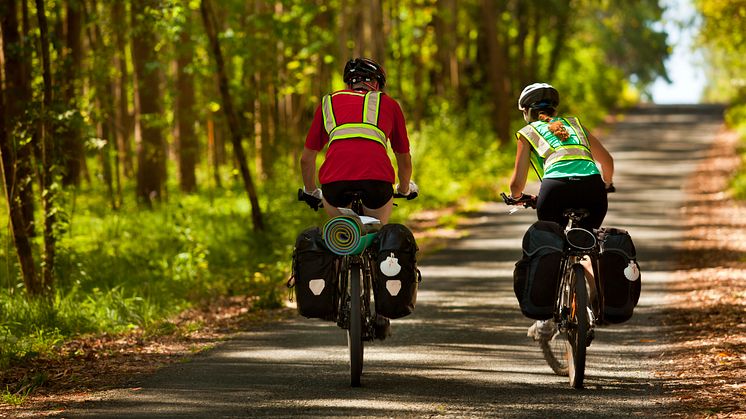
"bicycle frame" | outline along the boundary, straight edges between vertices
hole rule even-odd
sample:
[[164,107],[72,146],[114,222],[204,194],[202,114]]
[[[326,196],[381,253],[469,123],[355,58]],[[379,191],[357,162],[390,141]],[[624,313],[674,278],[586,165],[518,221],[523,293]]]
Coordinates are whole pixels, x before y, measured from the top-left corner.
[[[359,254],[342,255],[340,261],[339,279],[340,299],[338,311],[337,325],[341,328],[347,330],[349,355],[350,359],[350,381],[352,387],[360,387],[363,367],[364,341],[372,341],[375,337],[375,314],[371,308],[372,286],[374,271],[372,248],[366,248]],[[363,214],[363,208],[359,193],[354,193],[351,208],[358,216]]]
[[[565,213],[570,218],[565,232],[567,245],[562,258],[561,276],[556,293],[554,319],[559,332],[567,338],[567,373],[570,378],[570,384],[575,388],[582,388],[585,372],[586,350],[594,338],[595,325],[602,319],[603,307],[603,284],[599,277],[598,260],[599,244],[596,233],[574,227],[584,216],[582,211],[570,210]],[[590,261],[593,281],[588,281],[587,270],[583,263],[587,256]],[[570,237],[572,232],[574,237]]]
[[351,317],[351,296],[354,295],[352,288],[354,284],[353,277],[357,277],[359,286],[355,288],[358,293],[361,297],[361,304],[360,309],[362,313],[364,321],[362,330],[363,334],[363,340],[372,340],[374,333],[373,315],[371,308],[372,285],[374,269],[373,264],[369,250],[367,250],[360,255],[341,256],[340,270],[338,274],[340,294],[340,302],[338,310],[337,325],[343,329],[349,329]]
[[[358,250],[353,250],[354,254],[338,253],[337,266],[338,289],[336,322],[338,326],[347,331],[350,360],[350,372],[351,386],[356,387],[361,385],[360,378],[362,373],[363,363],[364,342],[374,340],[376,336],[376,315],[371,304],[374,276],[376,269],[374,262],[375,258],[372,248],[363,248],[361,253],[357,254]],[[351,193],[352,202],[349,209],[359,216],[363,216],[362,192],[356,191]],[[305,201],[314,211],[321,207],[321,200],[309,196],[299,189],[297,196],[299,201]],[[416,198],[418,193],[414,192],[406,196],[394,193],[394,198],[405,198],[409,200]],[[377,229],[368,229],[370,225],[376,225],[375,221],[371,224],[365,224],[366,234],[370,234]]]

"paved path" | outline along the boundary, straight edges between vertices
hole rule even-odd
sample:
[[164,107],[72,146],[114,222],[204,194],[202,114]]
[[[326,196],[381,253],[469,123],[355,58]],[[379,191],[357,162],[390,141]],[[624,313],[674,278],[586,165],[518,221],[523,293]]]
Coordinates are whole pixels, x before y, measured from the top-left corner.
[[188,363],[171,366],[137,384],[141,390],[122,389],[106,393],[101,401],[89,402],[62,414],[66,417],[324,417],[375,416],[398,417],[666,417],[674,401],[666,395],[666,384],[656,377],[661,353],[665,348],[660,310],[675,264],[675,250],[682,233],[679,222],[683,180],[701,160],[721,123],[720,108],[698,106],[682,107],[671,106],[635,109],[602,138],[617,159],[616,194],[610,196],[610,211],[605,225],[628,228],[636,242],[643,271],[643,294],[635,316],[629,323],[600,329],[589,351],[585,391],[572,390],[566,378],[553,375],[537,348],[525,335],[531,321],[521,316],[512,289],[512,268],[520,253],[521,236],[536,216],[527,210],[509,216],[504,205],[491,203],[469,219],[469,236],[420,261],[424,280],[415,315],[393,322],[393,338],[366,346],[363,388],[349,388],[345,333],[329,323],[298,318],[247,332]]

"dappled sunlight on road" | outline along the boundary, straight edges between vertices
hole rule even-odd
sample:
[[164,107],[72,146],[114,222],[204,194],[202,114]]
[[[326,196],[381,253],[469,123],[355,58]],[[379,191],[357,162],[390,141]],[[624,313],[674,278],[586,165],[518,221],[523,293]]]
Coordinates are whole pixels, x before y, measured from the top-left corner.
[[676,252],[682,248],[683,226],[680,221],[684,179],[703,157],[721,120],[716,107],[644,107],[633,111],[600,138],[616,156],[615,194],[610,195],[610,209],[605,225],[628,229],[634,238],[642,271],[642,295],[634,317],[624,324],[599,327],[588,353],[585,392],[570,389],[567,378],[555,375],[547,366],[537,345],[525,333],[532,321],[522,316],[513,292],[513,266],[521,256],[521,237],[535,218],[535,212],[523,210],[509,216],[503,203],[489,203],[470,217],[464,239],[449,241],[443,250],[419,259],[423,278],[415,312],[409,317],[392,320],[393,337],[366,344],[363,388],[349,388],[348,356],[345,332],[331,322],[295,318],[243,333],[210,353],[196,357],[191,363],[171,367],[142,384],[142,390],[114,392],[107,397],[109,401],[86,410],[93,416],[112,414],[114,406],[136,407],[146,412],[186,412],[195,416],[320,416],[545,417],[620,416],[665,417],[677,401],[666,394],[665,383],[656,373],[662,368],[661,354],[672,349],[665,340],[666,327],[661,324],[661,313],[676,266]]

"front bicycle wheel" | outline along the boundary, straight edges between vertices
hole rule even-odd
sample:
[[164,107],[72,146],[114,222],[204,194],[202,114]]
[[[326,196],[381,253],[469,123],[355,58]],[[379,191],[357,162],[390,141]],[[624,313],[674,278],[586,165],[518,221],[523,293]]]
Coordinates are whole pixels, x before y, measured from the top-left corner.
[[585,272],[584,268],[579,264],[573,265],[574,278],[571,299],[570,326],[567,333],[568,358],[568,364],[570,384],[573,388],[579,389],[583,387],[586,359],[586,352],[590,323],[588,312],[588,290],[586,285]]
[[363,353],[364,349],[362,337],[362,321],[360,267],[359,265],[354,265],[350,267],[349,283],[350,303],[350,319],[348,333],[348,344],[350,359],[350,375],[352,388],[361,386],[361,378],[363,366]]

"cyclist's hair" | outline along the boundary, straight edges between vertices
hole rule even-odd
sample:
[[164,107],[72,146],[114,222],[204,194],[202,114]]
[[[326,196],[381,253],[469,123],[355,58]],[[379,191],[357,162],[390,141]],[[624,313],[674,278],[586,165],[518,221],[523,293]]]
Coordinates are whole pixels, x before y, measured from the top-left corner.
[[562,141],[566,141],[570,135],[561,121],[557,120],[552,123],[552,116],[556,113],[552,108],[550,116],[546,111],[541,111],[538,116],[538,120],[545,122],[549,124],[549,130]]

